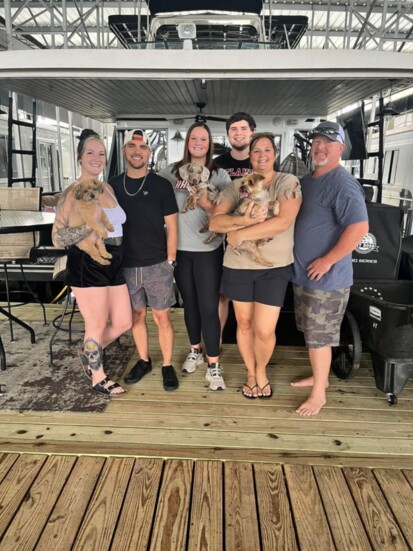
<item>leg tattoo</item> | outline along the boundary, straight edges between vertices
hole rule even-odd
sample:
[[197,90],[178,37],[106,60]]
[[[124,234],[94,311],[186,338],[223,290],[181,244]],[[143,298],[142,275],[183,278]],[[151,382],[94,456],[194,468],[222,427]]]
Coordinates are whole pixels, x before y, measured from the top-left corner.
[[92,370],[96,371],[102,367],[103,354],[103,350],[100,344],[92,338],[87,338],[84,343],[84,354],[87,358],[88,364]]

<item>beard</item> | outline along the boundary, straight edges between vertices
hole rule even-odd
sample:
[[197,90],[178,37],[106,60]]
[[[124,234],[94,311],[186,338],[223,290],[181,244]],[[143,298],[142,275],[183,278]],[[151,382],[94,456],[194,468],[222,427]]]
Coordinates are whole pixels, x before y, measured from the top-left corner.
[[233,149],[240,152],[243,151],[245,151],[249,146],[249,144],[237,145],[235,145],[231,144]]
[[328,161],[327,157],[326,159],[318,161],[317,161],[313,159],[313,163],[315,167],[321,167],[325,166],[328,162]]
[[132,160],[126,159],[126,163],[132,168],[135,169],[139,169],[145,167],[147,163],[143,160]]

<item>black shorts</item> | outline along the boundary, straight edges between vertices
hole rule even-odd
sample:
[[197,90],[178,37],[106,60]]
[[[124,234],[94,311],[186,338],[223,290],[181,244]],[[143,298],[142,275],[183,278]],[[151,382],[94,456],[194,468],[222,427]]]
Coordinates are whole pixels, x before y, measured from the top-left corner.
[[72,287],[88,288],[89,287],[97,287],[118,286],[126,283],[123,273],[122,264],[122,246],[106,245],[106,250],[112,254],[112,258],[109,265],[102,265],[93,260],[89,255],[75,246],[70,247],[68,251],[67,269],[66,284]]
[[283,305],[287,286],[293,275],[293,266],[292,264],[285,267],[253,270],[247,269],[235,269],[224,267],[221,285],[221,293],[228,298],[234,301],[243,302],[255,302],[267,305],[282,307]]

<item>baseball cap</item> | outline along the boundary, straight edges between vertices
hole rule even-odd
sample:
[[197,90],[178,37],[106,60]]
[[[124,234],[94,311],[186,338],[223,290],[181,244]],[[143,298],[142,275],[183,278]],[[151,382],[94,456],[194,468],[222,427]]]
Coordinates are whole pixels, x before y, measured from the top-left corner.
[[128,142],[133,141],[142,142],[149,146],[149,139],[147,135],[143,130],[139,129],[132,129],[134,130],[129,130],[125,132],[123,145],[124,144],[125,146]]
[[313,139],[315,135],[322,135],[326,137],[332,141],[336,141],[343,144],[345,143],[345,134],[343,129],[338,123],[330,121],[324,121],[315,128],[308,133],[308,138]]

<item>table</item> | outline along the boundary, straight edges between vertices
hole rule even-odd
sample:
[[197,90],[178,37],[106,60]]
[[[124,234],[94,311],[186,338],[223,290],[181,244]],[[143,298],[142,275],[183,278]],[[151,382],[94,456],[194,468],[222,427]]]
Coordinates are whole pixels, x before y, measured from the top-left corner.
[[[12,210],[0,210],[0,234],[20,233],[37,231],[43,229],[51,228],[54,222],[55,214],[38,211]],[[0,313],[10,320],[15,322],[21,326],[29,332],[31,336],[31,342],[35,343],[35,333],[31,327],[5,309],[0,306]],[[5,369],[6,361],[4,348],[1,344],[0,349],[0,369]]]
[[43,229],[51,228],[54,222],[55,217],[55,213],[36,211],[14,210],[0,210],[0,234],[15,233],[28,232],[37,231]]

